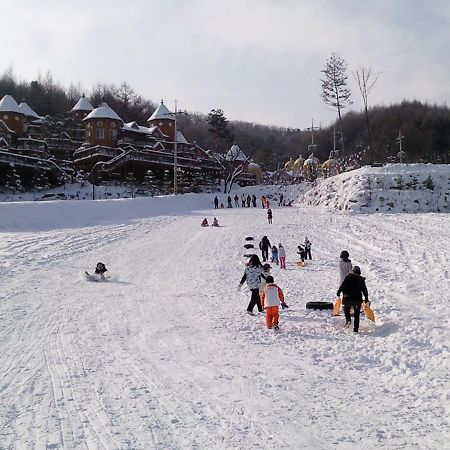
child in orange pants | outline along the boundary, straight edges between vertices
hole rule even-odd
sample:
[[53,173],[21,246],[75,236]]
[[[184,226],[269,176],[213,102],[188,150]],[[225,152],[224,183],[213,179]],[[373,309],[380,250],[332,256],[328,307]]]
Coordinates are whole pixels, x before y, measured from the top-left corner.
[[280,303],[283,309],[288,308],[288,307],[284,301],[284,296],[283,292],[274,282],[274,278],[271,276],[266,276],[266,284],[261,295],[261,302],[263,307],[266,311],[266,324],[268,329],[272,329],[272,326],[275,330],[279,330],[279,305]]

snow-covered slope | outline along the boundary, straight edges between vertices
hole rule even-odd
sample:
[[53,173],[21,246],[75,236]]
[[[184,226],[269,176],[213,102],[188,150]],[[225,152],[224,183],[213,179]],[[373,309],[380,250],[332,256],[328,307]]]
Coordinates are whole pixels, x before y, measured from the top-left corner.
[[375,212],[450,212],[450,165],[414,164],[394,164],[381,167],[365,167],[325,179],[319,179],[315,185],[302,197],[302,202],[311,205],[321,205],[354,212],[362,212],[366,213]]
[[[259,208],[211,209],[213,195],[199,195],[107,201],[76,201],[0,204],[0,449],[318,449],[401,448],[442,449],[449,445],[448,405],[449,285],[450,222],[447,214],[399,214],[345,215],[333,210],[309,206],[282,208],[273,207],[273,225],[267,225],[266,211]],[[248,290],[235,291],[244,269],[245,236],[254,236],[257,242],[265,234],[274,244],[283,243],[287,251],[287,270],[272,269],[276,280],[284,291],[290,308],[281,312],[279,335],[265,328],[263,316],[247,316]],[[375,326],[363,319],[359,335],[344,328],[344,319],[325,312],[305,310],[305,303],[312,300],[334,301],[338,280],[338,254],[347,248],[354,264],[361,265],[377,319]],[[80,276],[85,269],[92,270],[98,261],[104,262],[113,278],[107,283],[88,283]],[[306,234],[312,242],[313,260],[304,268],[297,268],[295,250]],[[221,228],[200,228],[202,218],[218,217]],[[258,194],[278,196],[279,187],[255,189]]]

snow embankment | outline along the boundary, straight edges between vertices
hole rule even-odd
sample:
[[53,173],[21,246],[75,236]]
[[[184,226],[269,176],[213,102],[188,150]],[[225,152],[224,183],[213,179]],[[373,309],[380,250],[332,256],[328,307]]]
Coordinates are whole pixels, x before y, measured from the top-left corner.
[[401,212],[413,213],[420,212],[450,212],[450,165],[414,164],[393,164],[380,167],[366,167],[318,181],[300,200],[302,203],[316,206],[320,205],[335,208],[341,210],[361,213],[388,212],[396,213]]

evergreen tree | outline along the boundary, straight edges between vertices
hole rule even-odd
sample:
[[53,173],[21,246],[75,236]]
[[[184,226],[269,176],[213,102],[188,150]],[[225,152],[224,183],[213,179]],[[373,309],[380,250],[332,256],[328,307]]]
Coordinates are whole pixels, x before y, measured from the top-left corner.
[[434,187],[434,182],[432,177],[430,176],[432,175],[428,175],[427,179],[424,182],[425,188],[430,190],[433,191],[435,186]]
[[336,54],[333,53],[326,63],[326,67],[321,71],[324,75],[324,79],[321,79],[322,85],[322,98],[325,103],[337,111],[338,115],[341,140],[342,156],[345,156],[344,137],[341,112],[347,105],[351,104],[350,98],[351,94],[350,90],[347,87],[347,63]]
[[228,122],[221,109],[213,109],[208,115],[207,122],[209,127],[208,130],[222,145],[226,146],[232,143],[234,139],[233,134],[229,131],[228,126]]

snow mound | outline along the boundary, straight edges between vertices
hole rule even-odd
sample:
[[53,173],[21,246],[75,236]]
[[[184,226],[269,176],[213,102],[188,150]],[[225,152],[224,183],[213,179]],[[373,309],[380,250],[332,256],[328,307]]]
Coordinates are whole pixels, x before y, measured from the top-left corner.
[[358,213],[391,212],[395,213],[404,212],[408,213],[427,212],[450,212],[450,165],[414,164],[392,164],[381,167],[372,167],[368,166],[319,181],[301,197],[300,202],[308,205],[332,207],[340,210]]

